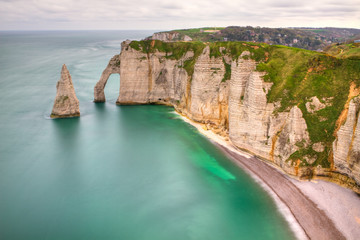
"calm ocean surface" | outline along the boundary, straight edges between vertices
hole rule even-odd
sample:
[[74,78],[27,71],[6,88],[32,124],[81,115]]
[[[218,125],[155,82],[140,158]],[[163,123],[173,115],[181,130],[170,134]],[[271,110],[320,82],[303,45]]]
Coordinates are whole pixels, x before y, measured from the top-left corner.
[[[93,104],[93,88],[110,58],[120,52],[120,42],[126,39],[140,39],[150,35],[153,31],[70,31],[66,32],[0,32],[0,239],[8,240],[27,239],[71,240],[86,239],[166,240],[294,239],[294,235],[283,217],[278,211],[272,199],[256,182],[231,162],[194,128],[178,118],[170,107],[158,106],[115,106],[119,85],[119,75],[110,77],[105,93],[108,101],[104,104]],[[63,63],[67,64],[80,102],[81,118],[53,120],[49,119],[56,91],[56,83]]]

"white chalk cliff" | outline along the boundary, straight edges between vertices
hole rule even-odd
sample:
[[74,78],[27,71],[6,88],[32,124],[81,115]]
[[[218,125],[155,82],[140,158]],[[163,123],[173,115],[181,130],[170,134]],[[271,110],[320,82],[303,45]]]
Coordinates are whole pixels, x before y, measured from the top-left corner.
[[[263,81],[264,72],[256,71],[257,62],[246,56],[250,53],[245,51],[237,59],[231,59],[226,56],[216,57],[210,57],[210,51],[208,46],[204,48],[202,53],[197,57],[192,76],[183,68],[184,62],[194,56],[194,52],[190,51],[177,60],[166,57],[166,53],[158,51],[147,53],[135,49],[130,46],[130,42],[123,42],[120,55],[116,55],[111,59],[100,80],[95,86],[94,97],[95,102],[105,102],[104,88],[109,75],[113,73],[119,73],[121,77],[118,104],[149,104],[153,103],[171,105],[179,112],[194,121],[203,123],[214,132],[226,137],[237,147],[252,153],[278,166],[291,175],[308,178],[317,175],[328,179],[337,178],[336,182],[345,185],[358,191],[360,184],[360,133],[359,114],[360,102],[358,98],[352,100],[350,105],[346,123],[342,126],[334,143],[333,158],[335,168],[329,169],[318,166],[311,166],[315,159],[305,159],[309,165],[300,165],[300,161],[289,161],[290,156],[302,147],[311,146],[316,151],[325,151],[321,143],[311,143],[309,136],[308,128],[301,109],[296,105],[285,111],[274,113],[278,103],[268,103],[267,94],[273,83]],[[231,66],[231,79],[224,82],[225,66],[224,61]],[[323,105],[311,110],[315,111],[321,109]],[[311,105],[315,100],[311,99]]]
[[192,38],[186,35],[183,36],[181,35],[177,32],[158,32],[160,33],[155,33],[149,38],[152,40],[158,40],[166,42],[179,41],[192,41]]
[[334,159],[334,163],[336,171],[343,173],[352,178],[358,183],[360,182],[360,119],[359,115],[360,105],[360,97],[354,97],[350,102],[349,106],[346,120],[337,133],[337,139],[333,142]]

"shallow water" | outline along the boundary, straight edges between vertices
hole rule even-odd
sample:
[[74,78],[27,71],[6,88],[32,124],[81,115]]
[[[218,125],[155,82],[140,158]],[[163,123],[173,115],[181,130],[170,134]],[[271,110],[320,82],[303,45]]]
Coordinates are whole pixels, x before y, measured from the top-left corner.
[[[103,104],[93,104],[93,88],[110,58],[120,50],[120,44],[122,40],[143,38],[153,33],[144,31],[71,31],[67,32],[0,32],[0,235],[0,239],[177,239],[293,239],[294,235],[268,195],[255,181],[232,163],[194,128],[181,120],[170,107],[158,106],[115,106],[119,86],[119,76],[111,76],[105,91],[108,102]],[[49,118],[56,91],[55,87],[63,63],[67,64],[80,102],[81,118],[49,120]]]

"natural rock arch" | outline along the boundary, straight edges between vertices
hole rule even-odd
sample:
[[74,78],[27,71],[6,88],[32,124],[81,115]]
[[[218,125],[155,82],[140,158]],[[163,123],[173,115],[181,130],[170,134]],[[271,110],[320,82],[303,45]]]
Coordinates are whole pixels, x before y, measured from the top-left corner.
[[94,88],[94,102],[104,102],[106,101],[105,96],[104,89],[109,78],[111,74],[116,74],[114,73],[120,74],[120,55],[114,55],[116,56],[112,57],[107,66],[103,72],[100,79],[97,83]]

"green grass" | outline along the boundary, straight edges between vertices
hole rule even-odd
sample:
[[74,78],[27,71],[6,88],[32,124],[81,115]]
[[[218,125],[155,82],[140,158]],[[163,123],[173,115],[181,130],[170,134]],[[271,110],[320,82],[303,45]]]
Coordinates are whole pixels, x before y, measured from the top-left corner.
[[261,61],[265,60],[265,53],[269,47],[269,45],[265,44],[258,44],[247,42],[213,42],[208,44],[210,47],[210,57],[221,57],[225,55],[231,56],[233,60],[238,59],[239,56],[245,51],[251,52],[250,53],[250,58],[256,61]]
[[224,82],[231,79],[231,65],[227,63],[226,62],[224,58],[223,59],[223,63],[225,67],[225,72],[224,76],[222,80],[222,82]]
[[302,30],[311,32],[318,33],[328,32],[328,30],[326,29],[300,29]]
[[[154,53],[157,51],[166,53],[166,58],[178,60],[186,54],[187,52],[191,51],[195,54],[193,57],[185,61],[182,67],[188,72],[188,76],[192,77],[194,71],[194,67],[197,59],[201,54],[206,46],[210,46],[210,57],[223,58],[224,55],[228,55],[234,59],[236,59],[240,56],[242,52],[246,51],[250,52],[250,58],[257,61],[261,61],[265,59],[265,53],[269,46],[265,44],[257,44],[245,42],[215,42],[211,43],[195,42],[164,42],[157,40],[145,40],[141,41],[133,41],[130,43],[130,47],[138,51],[141,51],[147,54]],[[224,63],[225,69],[226,71],[224,76],[223,81],[229,80],[231,76],[231,65]]]
[[205,27],[203,28],[185,29],[181,29],[169,31],[170,32],[178,32],[180,36],[179,40],[180,39],[184,39],[182,38],[186,35],[190,37],[194,40],[198,41],[202,41],[204,42],[209,41],[209,35],[214,34],[210,32],[204,32],[207,30],[219,30],[226,29],[223,27]]
[[355,60],[360,60],[360,43],[351,43],[349,44],[334,44],[326,48],[325,51],[328,54],[334,56],[338,58],[343,58],[341,59],[347,58]]
[[206,27],[202,28],[198,28],[188,29],[183,29],[173,30],[169,32],[179,32],[181,34],[187,35],[191,37],[191,35],[199,33],[206,35],[212,33],[206,32],[204,31],[209,30],[222,30],[226,28],[224,27]]
[[192,77],[194,71],[194,67],[196,60],[200,55],[205,47],[205,44],[201,42],[164,42],[157,40],[151,41],[153,40],[145,40],[143,41],[133,41],[130,43],[130,47],[138,51],[141,51],[148,54],[153,53],[157,51],[166,53],[166,58],[178,60],[182,57],[188,52],[191,51],[195,54],[193,57],[185,61],[182,67],[188,72],[188,76]]
[[[327,149],[321,153],[317,153],[311,149],[311,145],[307,148],[296,152],[292,155],[291,160],[302,159],[305,155],[316,156],[317,159],[313,165],[329,166],[328,158],[332,143],[335,139],[334,133],[336,122],[347,100],[350,84],[353,80],[359,87],[360,83],[360,61],[356,60],[346,59],[342,60],[328,55],[310,51],[284,47],[272,46],[270,52],[270,59],[265,63],[261,63],[257,66],[257,70],[267,72],[263,80],[274,83],[267,96],[268,102],[281,102],[281,107],[275,110],[279,112],[288,111],[296,105],[302,110],[303,116],[307,124],[310,137],[312,143],[323,142]],[[307,112],[305,104],[313,96],[317,96],[320,100],[324,98],[332,98],[331,105],[321,110],[314,113]],[[319,121],[323,119],[327,119],[324,121]]]

